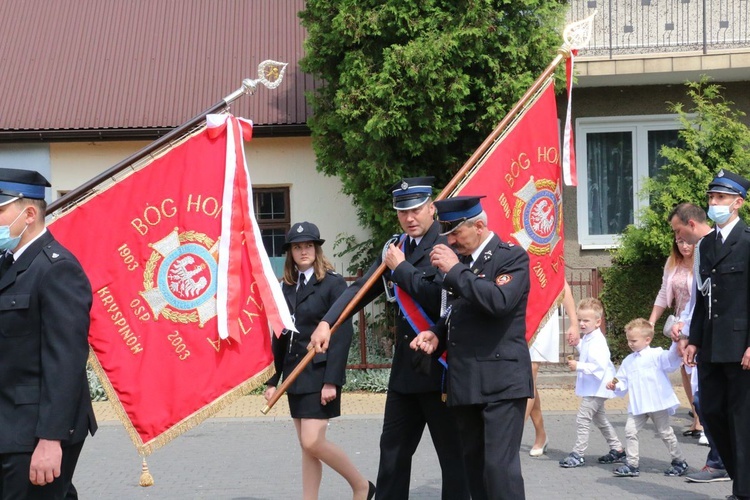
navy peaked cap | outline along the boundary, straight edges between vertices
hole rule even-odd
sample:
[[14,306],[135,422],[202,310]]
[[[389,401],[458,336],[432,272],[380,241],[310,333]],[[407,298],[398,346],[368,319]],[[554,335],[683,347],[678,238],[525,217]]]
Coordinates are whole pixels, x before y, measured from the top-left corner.
[[45,199],[45,188],[51,186],[47,179],[36,171],[20,169],[6,168],[0,168],[0,207],[21,198],[36,199]]
[[744,199],[747,195],[748,189],[750,189],[750,181],[739,175],[724,169],[721,169],[710,183],[707,191],[708,193],[713,192],[725,193],[733,195],[739,195]]
[[441,226],[441,234],[449,234],[464,222],[480,214],[483,210],[480,200],[486,196],[458,196],[434,202],[437,212],[437,219]]
[[294,224],[286,235],[286,240],[281,250],[287,251],[293,243],[295,243],[311,241],[319,245],[321,245],[326,241],[320,238],[320,233],[318,228],[315,224],[305,221]]
[[397,210],[407,210],[421,206],[431,198],[433,190],[433,184],[436,177],[429,176],[423,177],[404,178],[395,183],[388,191],[393,197],[393,208]]

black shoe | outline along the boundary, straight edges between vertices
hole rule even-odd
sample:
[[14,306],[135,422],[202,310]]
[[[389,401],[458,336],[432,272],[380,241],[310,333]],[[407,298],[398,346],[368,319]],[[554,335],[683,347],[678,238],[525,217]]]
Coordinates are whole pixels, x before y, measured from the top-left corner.
[[372,500],[375,495],[376,491],[376,487],[373,483],[368,481],[369,485],[367,500]]

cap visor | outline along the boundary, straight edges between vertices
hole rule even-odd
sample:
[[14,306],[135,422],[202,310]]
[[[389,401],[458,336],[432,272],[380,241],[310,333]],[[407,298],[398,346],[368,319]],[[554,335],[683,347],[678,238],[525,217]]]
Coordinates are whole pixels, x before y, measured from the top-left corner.
[[20,199],[20,198],[16,196],[0,195],[0,207],[4,206],[16,200]]
[[419,207],[424,204],[429,200],[429,195],[424,197],[398,200],[393,202],[393,208],[397,210],[408,210]]

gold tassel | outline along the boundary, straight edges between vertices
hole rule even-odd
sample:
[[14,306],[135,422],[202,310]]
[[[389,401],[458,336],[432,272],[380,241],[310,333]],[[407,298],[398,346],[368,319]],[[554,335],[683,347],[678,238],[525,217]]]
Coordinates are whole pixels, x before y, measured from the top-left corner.
[[142,471],[139,482],[139,485],[143,487],[148,487],[154,485],[154,480],[148,468],[145,457],[143,457],[142,462]]

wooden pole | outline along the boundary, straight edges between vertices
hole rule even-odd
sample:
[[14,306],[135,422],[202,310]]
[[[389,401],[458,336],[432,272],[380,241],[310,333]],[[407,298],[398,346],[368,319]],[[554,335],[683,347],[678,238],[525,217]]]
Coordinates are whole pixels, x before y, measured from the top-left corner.
[[[564,50],[560,49],[559,53],[525,93],[459,170],[435,199],[435,201],[444,199],[450,195],[465,177],[469,174],[476,164],[491,147],[497,139],[505,130],[516,116],[521,112],[530,100],[554,72],[557,67],[567,56]],[[372,275],[362,286],[346,307],[339,318],[330,329],[332,336],[343,321],[347,317],[355,310],[362,297],[367,293],[386,270],[386,263],[381,263]],[[267,403],[260,411],[266,415],[288,388],[311,361],[315,355],[315,351],[311,349],[295,368],[284,380]]]

